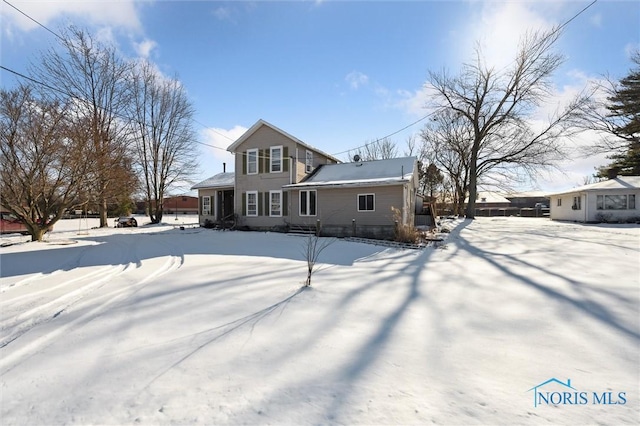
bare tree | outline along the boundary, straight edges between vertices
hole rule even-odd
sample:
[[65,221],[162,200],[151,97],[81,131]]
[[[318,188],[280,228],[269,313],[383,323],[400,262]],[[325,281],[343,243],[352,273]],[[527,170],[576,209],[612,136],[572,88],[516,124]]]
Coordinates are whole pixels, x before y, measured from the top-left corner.
[[406,147],[404,151],[404,155],[408,157],[413,156],[417,156],[418,154],[419,148],[418,139],[416,135],[412,134],[406,138]]
[[52,98],[61,99],[65,103],[75,102],[76,106],[71,114],[76,122],[86,124],[90,130],[90,149],[85,160],[92,165],[88,172],[88,178],[91,183],[90,194],[99,210],[101,227],[107,226],[107,211],[109,203],[121,195],[123,188],[131,187],[130,182],[135,179],[132,170],[126,170],[128,151],[127,147],[128,139],[126,121],[122,113],[130,102],[127,80],[130,73],[130,65],[118,57],[115,47],[99,43],[83,30],[73,27],[62,32],[62,51],[51,49],[42,55],[40,62],[32,68],[31,72],[35,78],[45,83],[47,90],[43,93]]
[[85,160],[86,139],[90,136],[84,126],[75,126],[68,119],[69,107],[57,102],[36,99],[31,88],[27,86],[22,86],[12,91],[0,90],[0,186],[2,198],[0,203],[23,222],[30,233],[33,241],[41,241],[46,231],[62,217],[65,211],[82,203],[79,196],[83,189],[87,164]]
[[457,113],[445,109],[434,115],[431,123],[423,128],[421,135],[423,141],[421,155],[427,161],[446,173],[449,186],[453,188],[453,212],[459,215],[463,214],[463,207],[468,191],[470,171],[471,148],[473,137],[473,129],[466,120],[462,119]]
[[306,238],[302,249],[302,253],[307,265],[307,276],[304,287],[308,287],[311,286],[311,280],[312,276],[315,271],[316,264],[321,253],[328,247],[336,241],[334,238],[320,237],[320,231],[319,229],[313,234],[309,234]]
[[560,54],[552,51],[560,35],[558,28],[549,31],[528,33],[522,40],[515,59],[511,65],[503,71],[497,71],[484,63],[481,51],[477,48],[475,62],[464,65],[460,75],[452,76],[445,72],[430,73],[430,82],[435,92],[434,105],[438,111],[449,110],[468,123],[473,132],[469,145],[469,200],[466,210],[466,217],[474,219],[478,182],[478,177],[489,170],[517,168],[533,177],[540,169],[551,166],[564,155],[561,138],[572,136],[577,130],[577,124],[589,99],[587,95],[581,93],[560,111],[556,111],[541,128],[534,129],[529,120],[540,105],[550,97],[552,88],[551,77],[564,60]]
[[152,223],[158,223],[162,220],[164,207],[163,202],[164,196],[172,185],[178,184],[196,173],[197,161],[197,149],[193,121],[194,110],[183,87],[177,79],[168,79],[161,76],[149,62],[141,62],[136,68],[133,75],[132,84],[134,96],[132,116],[135,136],[136,159],[144,177],[144,192]]
[[384,138],[369,142],[361,147],[349,152],[349,159],[353,160],[354,156],[358,155],[361,161],[370,161],[375,160],[396,158],[398,155],[398,150],[396,144],[388,138]]

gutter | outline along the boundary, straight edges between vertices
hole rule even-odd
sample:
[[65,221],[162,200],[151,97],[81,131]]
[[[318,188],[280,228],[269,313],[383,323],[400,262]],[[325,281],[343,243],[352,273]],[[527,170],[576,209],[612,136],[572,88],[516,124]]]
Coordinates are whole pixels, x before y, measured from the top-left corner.
[[299,189],[305,189],[328,188],[340,188],[363,187],[373,187],[392,186],[406,184],[408,180],[403,180],[390,181],[378,182],[368,182],[346,183],[320,183],[298,184],[286,185],[282,188]]

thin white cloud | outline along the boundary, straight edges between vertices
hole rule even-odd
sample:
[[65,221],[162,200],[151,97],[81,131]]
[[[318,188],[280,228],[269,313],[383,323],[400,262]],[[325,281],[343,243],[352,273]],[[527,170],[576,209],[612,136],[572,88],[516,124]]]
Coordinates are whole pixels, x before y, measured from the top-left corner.
[[157,43],[154,41],[149,39],[145,39],[139,43],[133,42],[134,49],[138,55],[143,58],[149,58],[153,49],[157,48]]
[[95,33],[95,40],[106,45],[116,46],[118,45],[117,40],[112,27],[106,26],[98,29]]
[[[139,30],[141,25],[135,0],[121,0],[117,1],[43,1],[39,2],[17,1],[12,1],[13,5],[25,14],[44,25],[48,26],[57,19],[69,16],[81,17],[95,25],[115,26],[133,30]],[[3,2],[0,11],[5,26],[11,26],[20,31],[29,31],[36,28],[38,24]]]
[[235,157],[225,149],[230,145],[249,129],[245,127],[237,125],[230,129],[214,128],[204,128],[201,133],[203,143],[211,146],[203,146],[206,155],[201,162],[205,170],[222,171],[222,163],[226,163],[226,171],[233,171]]
[[395,106],[410,115],[418,117],[426,115],[428,112],[427,108],[429,99],[433,94],[432,89],[426,84],[420,89],[413,91],[400,90],[396,92],[399,99],[394,102]]
[[590,23],[595,27],[598,28],[602,28],[602,14],[598,13],[593,15],[589,18]]
[[213,11],[213,15],[219,20],[231,20],[232,13],[230,7],[221,6],[219,7],[218,7]]
[[369,77],[365,74],[361,72],[357,71],[353,71],[345,76],[345,81],[347,81],[351,89],[356,90],[363,86],[367,85],[369,81]]

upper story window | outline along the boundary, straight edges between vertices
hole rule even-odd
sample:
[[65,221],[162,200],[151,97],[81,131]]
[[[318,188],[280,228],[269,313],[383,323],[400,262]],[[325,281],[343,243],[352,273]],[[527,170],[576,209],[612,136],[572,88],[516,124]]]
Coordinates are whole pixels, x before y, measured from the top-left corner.
[[258,172],[258,149],[249,149],[251,150],[247,150],[246,161],[246,166],[247,174],[257,174]]
[[270,172],[273,173],[282,172],[283,170],[282,166],[283,156],[283,150],[282,146],[275,146],[270,148]]
[[305,171],[306,173],[310,173],[313,169],[313,151],[306,150],[305,165]]

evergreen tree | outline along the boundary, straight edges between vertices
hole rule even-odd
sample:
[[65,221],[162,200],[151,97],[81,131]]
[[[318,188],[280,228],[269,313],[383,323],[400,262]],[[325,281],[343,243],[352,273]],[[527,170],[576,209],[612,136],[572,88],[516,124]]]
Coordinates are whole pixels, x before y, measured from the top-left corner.
[[633,56],[632,59],[636,66],[628,75],[620,80],[618,85],[608,98],[609,104],[607,108],[610,112],[610,117],[620,119],[616,124],[615,128],[619,136],[633,143],[640,143],[640,51],[636,51]]
[[618,175],[635,176],[640,175],[640,51],[636,51],[632,58],[636,66],[630,73],[611,88],[610,95],[607,99],[610,104],[607,105],[610,133],[628,143],[621,152],[617,152],[607,157],[613,161],[609,164],[598,168],[597,177],[608,178],[610,170],[616,170]]

